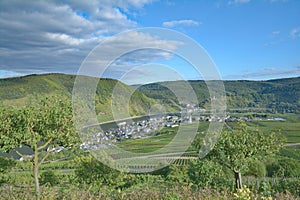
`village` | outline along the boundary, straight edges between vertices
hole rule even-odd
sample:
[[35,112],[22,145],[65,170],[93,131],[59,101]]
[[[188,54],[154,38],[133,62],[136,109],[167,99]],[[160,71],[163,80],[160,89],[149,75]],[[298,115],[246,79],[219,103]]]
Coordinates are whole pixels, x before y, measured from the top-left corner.
[[185,110],[180,113],[170,113],[163,115],[154,115],[146,119],[138,121],[119,121],[116,127],[111,128],[97,132],[88,133],[88,139],[83,142],[80,147],[82,149],[95,149],[104,147],[108,147],[115,143],[128,139],[141,139],[149,137],[154,136],[163,128],[174,128],[179,126],[184,125],[202,122],[210,122],[214,121],[221,122],[233,122],[241,120],[246,121],[255,121],[266,120],[285,121],[281,118],[271,118],[267,119],[262,117],[249,117],[245,116],[235,117],[228,115],[223,118],[211,116],[204,108],[197,107],[196,105],[186,105]]

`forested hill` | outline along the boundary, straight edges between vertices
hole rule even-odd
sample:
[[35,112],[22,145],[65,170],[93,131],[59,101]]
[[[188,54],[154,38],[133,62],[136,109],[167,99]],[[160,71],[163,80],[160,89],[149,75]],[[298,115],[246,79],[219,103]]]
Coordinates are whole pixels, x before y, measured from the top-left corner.
[[[227,99],[227,105],[228,109],[234,109],[238,110],[249,109],[267,109],[272,112],[300,112],[300,77],[295,78],[278,79],[266,81],[248,81],[244,80],[232,81],[224,81]],[[177,92],[184,93],[180,86],[181,85],[180,81],[172,81],[170,82],[156,83],[140,86],[138,90],[151,98],[158,98],[165,102],[171,103],[176,102],[176,96],[167,88],[177,88]],[[196,93],[201,106],[209,109],[210,99],[207,87],[205,81],[188,81]]]
[[[52,95],[61,96],[68,96],[71,100],[74,82],[76,77],[75,75],[55,74],[44,74],[42,75],[30,75],[22,77],[9,78],[5,79],[0,79],[0,106],[22,106],[34,102],[36,98],[41,98]],[[89,81],[98,81],[99,80],[96,93],[95,104],[96,113],[98,114],[102,121],[112,120],[111,101],[111,97],[116,84],[125,93],[129,94],[133,92],[133,88],[115,80],[111,79],[99,79],[88,77],[84,77]],[[130,114],[133,116],[145,115],[151,107],[156,101],[137,91],[135,91],[131,97],[130,102]],[[117,98],[122,98],[122,94],[117,94]]]
[[[224,81],[227,98],[227,105],[229,109],[237,109],[241,110],[250,108],[263,109],[267,108],[271,111],[282,112],[300,112],[300,77],[295,78],[290,78],[265,81],[247,81],[243,80],[235,81]],[[21,106],[30,102],[37,97],[49,95],[63,95],[71,98],[74,83],[76,75],[54,74],[45,74],[43,75],[32,75],[21,77],[10,78],[4,79],[0,79],[0,105],[10,105]],[[176,97],[168,88],[176,88],[176,90],[185,95],[186,91],[182,87],[180,81],[172,81],[170,82],[156,83],[139,86],[137,92],[135,92],[131,99],[132,106],[130,111],[132,115],[138,115],[145,114],[155,102],[160,101],[167,106],[168,111],[175,110],[178,105],[178,101]],[[108,115],[109,118],[112,91],[117,83],[125,90],[131,92],[133,88],[117,81],[112,79],[100,79],[97,90],[96,100],[96,109],[99,114]],[[210,100],[208,90],[204,81],[189,81],[197,96],[201,106],[209,108]]]

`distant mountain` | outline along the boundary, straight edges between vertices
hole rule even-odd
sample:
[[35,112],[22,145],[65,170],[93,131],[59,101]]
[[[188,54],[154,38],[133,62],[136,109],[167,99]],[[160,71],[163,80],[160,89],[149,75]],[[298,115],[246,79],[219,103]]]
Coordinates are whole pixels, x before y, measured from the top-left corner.
[[[236,110],[255,109],[266,109],[272,112],[300,112],[300,77],[295,78],[290,78],[262,81],[248,81],[244,80],[232,81],[224,81],[225,91],[226,89],[227,108]],[[182,85],[181,81],[172,81],[166,82],[149,84],[137,87],[139,91],[151,98],[158,99],[162,102],[172,104],[178,104],[177,98],[173,92],[169,88],[176,88],[177,93],[187,93],[179,87]],[[204,81],[189,81],[189,82],[196,94],[201,107],[209,108],[210,100],[208,89]]]
[[[14,106],[22,106],[30,103],[34,103],[35,99],[51,95],[66,96],[71,99],[74,82],[76,77],[75,75],[55,74],[44,74],[42,75],[32,75],[21,77],[10,78],[4,79],[0,79],[0,105],[7,106],[11,105]],[[116,80],[110,79],[100,79],[88,77],[83,77],[88,81],[94,80],[99,81],[98,83],[95,100],[95,109],[100,121],[107,121],[113,119],[111,108],[112,98],[112,94],[115,87],[118,83],[118,87],[124,93],[120,94],[116,94],[116,98],[122,98],[122,94],[128,94],[133,93],[130,100],[130,112],[131,116],[137,116],[147,114],[152,105],[156,104],[156,101],[133,89],[133,88]],[[123,107],[119,106],[122,110]]]
[[[249,109],[267,109],[272,112],[300,112],[300,77],[294,78],[280,79],[265,81],[247,81],[243,80],[235,81],[224,81],[226,92],[228,109],[234,109],[238,110]],[[126,85],[116,80],[110,79],[100,79],[85,77],[89,80],[94,79],[99,80],[95,99],[96,111],[101,121],[104,121],[113,119],[111,109],[112,97],[112,93],[117,83],[120,89],[116,98],[123,98],[125,93],[133,93],[130,100],[130,112],[131,116],[137,116],[149,113],[149,110],[155,111],[155,105],[159,103],[164,105],[167,112],[173,112],[180,109],[179,100],[170,89],[175,88],[179,96],[189,97],[190,91],[186,89],[180,81],[173,81],[149,84],[134,87]],[[33,102],[35,98],[50,95],[62,95],[71,98],[74,83],[76,75],[54,74],[45,74],[43,75],[32,75],[12,78],[0,79],[0,105],[7,106],[7,105],[22,106]],[[209,108],[210,102],[210,98],[207,87],[204,81],[188,81],[197,96],[200,107]],[[124,109],[120,105],[119,109]],[[134,88],[138,89],[134,92]]]

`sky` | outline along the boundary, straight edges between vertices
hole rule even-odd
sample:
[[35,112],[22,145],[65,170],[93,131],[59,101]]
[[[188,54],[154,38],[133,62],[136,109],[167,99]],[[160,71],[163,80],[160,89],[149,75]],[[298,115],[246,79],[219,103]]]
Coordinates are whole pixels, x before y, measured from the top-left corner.
[[[150,27],[155,30],[164,30],[175,31],[179,35],[184,35],[200,45],[214,63],[221,79],[226,80],[264,80],[300,76],[300,0],[218,0],[214,1],[188,0],[93,0],[86,1],[74,0],[26,0],[0,0],[0,78],[26,75],[30,74],[55,73],[78,74],[82,66],[93,68],[94,66],[85,66],[84,62],[95,48],[101,48],[101,62],[97,62],[98,67],[93,69],[106,71],[99,76],[119,79],[128,84],[146,83],[166,80],[189,79],[207,79],[206,75],[198,72],[188,59],[174,53],[184,47],[187,43],[179,38],[164,35],[159,31],[148,32],[140,29]],[[140,50],[129,52],[111,61],[111,55],[117,52],[125,52],[127,48]],[[193,49],[189,49],[190,53],[200,53]],[[142,47],[150,47],[154,49],[140,49]],[[108,62],[110,66],[101,66]],[[94,71],[90,74],[99,74]]]

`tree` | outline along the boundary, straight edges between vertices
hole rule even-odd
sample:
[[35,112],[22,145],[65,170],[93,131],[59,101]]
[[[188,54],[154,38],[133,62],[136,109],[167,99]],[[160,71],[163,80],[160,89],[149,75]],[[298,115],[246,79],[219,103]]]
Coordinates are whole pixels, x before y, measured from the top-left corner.
[[[8,107],[0,109],[0,149],[5,152],[11,150],[15,150],[20,156],[25,157],[23,154],[16,149],[17,147],[28,146],[33,150],[33,156],[31,162],[33,167],[36,196],[38,200],[40,196],[39,177],[39,167],[49,155],[52,149],[56,146],[70,147],[80,141],[79,140],[73,122],[72,108],[70,100],[66,99],[61,99],[57,97],[47,97],[35,103],[21,108]],[[40,153],[48,148],[47,152],[43,154]]]
[[229,176],[224,172],[221,165],[220,164],[208,159],[199,159],[191,161],[190,165],[188,169],[188,174],[190,181],[198,186],[198,187],[203,188],[208,187],[216,189],[216,188],[220,187],[225,186],[228,184],[228,180]]
[[7,158],[0,156],[0,186],[7,181],[7,177],[5,177],[5,175],[10,169],[16,165],[16,163],[13,159],[9,158]]
[[[122,174],[120,171],[111,168],[95,158],[95,157],[89,154],[90,155],[85,156],[81,156],[76,158],[75,161],[78,165],[75,171],[76,178],[79,183],[87,184],[91,186],[96,186],[99,188],[106,186],[110,186],[115,187],[120,186],[118,185],[122,183]],[[101,153],[101,156],[105,156],[106,160],[106,162],[114,162],[114,160],[113,160],[103,153]]]
[[236,186],[237,189],[242,188],[242,184],[241,171],[247,168],[251,160],[266,156],[278,152],[283,145],[284,141],[280,134],[274,132],[266,134],[256,129],[248,127],[245,122],[239,122],[235,128],[233,129],[224,130],[221,135],[218,141],[212,150],[207,156],[212,159],[229,168],[233,172],[235,176]]

